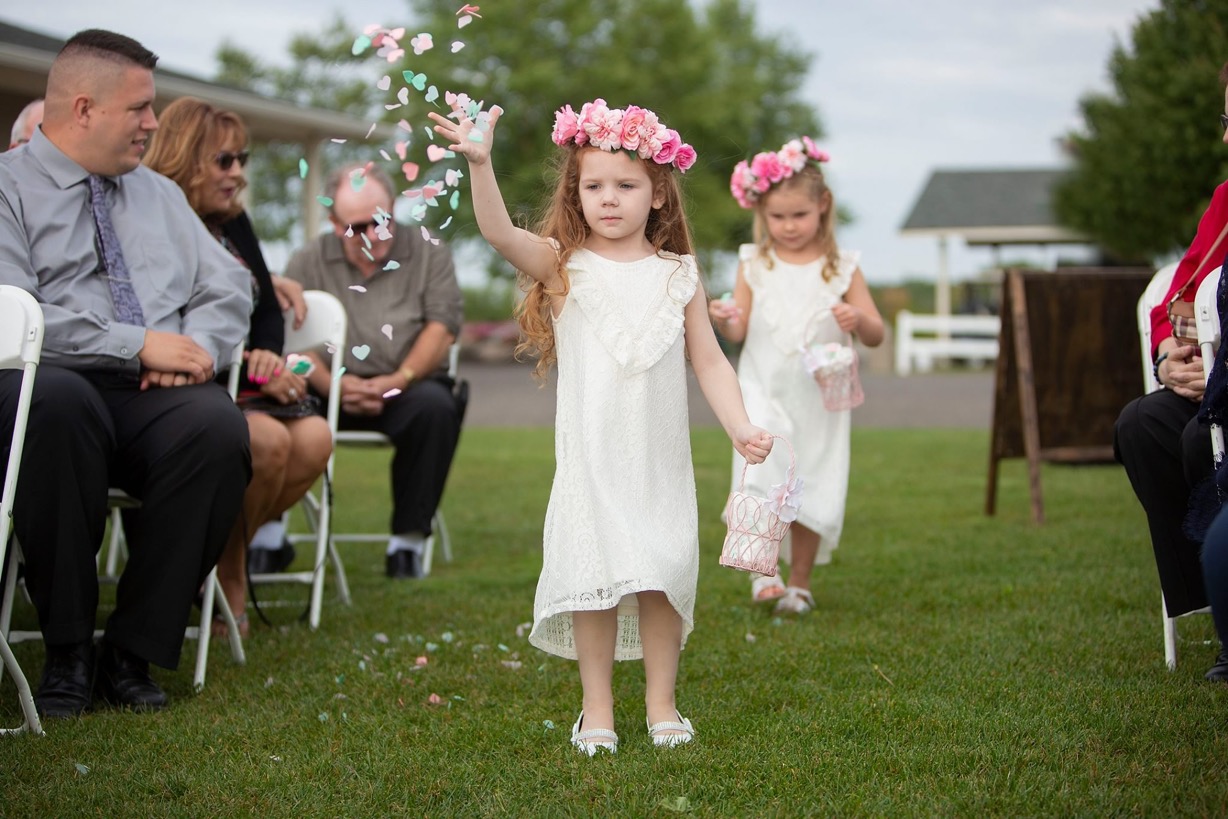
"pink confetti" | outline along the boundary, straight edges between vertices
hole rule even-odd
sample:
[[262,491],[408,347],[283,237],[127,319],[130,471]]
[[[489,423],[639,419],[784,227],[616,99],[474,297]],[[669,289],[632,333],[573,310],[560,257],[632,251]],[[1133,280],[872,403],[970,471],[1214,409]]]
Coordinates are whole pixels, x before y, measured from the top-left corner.
[[395,145],[395,149],[396,153],[401,160],[405,160],[407,155],[407,151],[409,144],[408,140],[403,142],[397,142]]
[[416,666],[421,667],[427,666],[429,661],[427,656],[423,655],[417,657],[415,661]]
[[380,149],[379,153],[384,160],[390,162],[393,160],[386,150]]
[[464,4],[456,13],[456,15],[467,14],[471,14],[476,17],[482,17],[479,13],[481,7],[474,5]]
[[391,81],[391,77],[388,75],[383,75],[376,85],[378,89],[382,91],[387,91],[390,89]]
[[427,33],[420,33],[410,41],[413,48],[415,55],[420,55],[433,48],[433,39],[431,34]]
[[402,104],[408,104],[408,87],[403,87],[398,90],[397,97],[398,101]]
[[439,145],[432,144],[427,146],[427,156],[430,162],[437,162],[445,158],[448,152]]
[[332,138],[330,141],[336,144],[345,144],[348,140],[345,138]]
[[471,23],[473,19],[473,17],[469,15],[464,15],[458,19],[457,23],[458,29],[462,29]]
[[454,187],[458,185],[460,180],[463,176],[463,172],[458,169],[448,169],[445,173],[445,182],[448,187]]
[[375,130],[377,126],[377,123],[372,122],[366,134],[365,139],[369,139],[372,134]]
[[382,397],[384,400],[388,400],[397,396],[401,394],[402,390],[398,388],[393,388],[383,394]]
[[352,285],[347,289],[357,292],[362,293],[366,293],[367,289],[363,286],[359,285]]
[[429,231],[425,226],[421,226],[421,231],[424,241],[428,241],[434,245],[440,245],[440,240],[431,236]]
[[427,703],[434,706],[440,705],[444,703],[444,699],[435,693],[432,693],[428,696]]
[[405,120],[403,119],[398,122],[398,127],[407,132],[412,134],[412,126]]
[[411,162],[407,162],[402,164],[402,170],[406,178],[407,182],[411,183],[419,176],[419,166],[415,163]]
[[393,329],[392,325],[388,324],[381,325],[381,333],[386,336],[391,341],[393,337]]
[[455,54],[464,48],[464,43],[460,41],[453,41],[451,44],[451,53]]

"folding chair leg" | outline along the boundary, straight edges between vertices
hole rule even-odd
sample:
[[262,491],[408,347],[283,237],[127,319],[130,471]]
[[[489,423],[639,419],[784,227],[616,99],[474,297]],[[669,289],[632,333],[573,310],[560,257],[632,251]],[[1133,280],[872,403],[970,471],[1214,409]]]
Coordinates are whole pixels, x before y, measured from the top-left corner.
[[442,511],[437,511],[433,519],[433,528],[439,539],[444,561],[450,563],[453,559],[450,536]]
[[111,507],[111,529],[104,576],[111,579],[117,578],[118,560],[121,554],[126,548],[123,533],[121,511],[119,507]]
[[16,728],[6,728],[0,729],[0,734],[13,734],[28,731],[39,736],[44,734],[34,703],[29,684],[8,643],[4,636],[0,633],[0,655],[3,659],[3,666],[11,675],[17,688],[23,715],[23,724]]
[[245,657],[237,622],[225,596],[223,589],[218,579],[215,566],[205,581],[206,590],[202,597],[201,616],[198,636],[197,657],[194,679],[194,689],[199,693],[204,688],[208,661],[208,651],[211,640],[214,604],[218,606],[224,620],[227,624],[232,657],[237,664],[245,664]]
[[1162,596],[1162,619],[1165,660],[1167,668],[1171,671],[1175,670],[1177,663],[1177,620],[1168,616],[1166,604]]

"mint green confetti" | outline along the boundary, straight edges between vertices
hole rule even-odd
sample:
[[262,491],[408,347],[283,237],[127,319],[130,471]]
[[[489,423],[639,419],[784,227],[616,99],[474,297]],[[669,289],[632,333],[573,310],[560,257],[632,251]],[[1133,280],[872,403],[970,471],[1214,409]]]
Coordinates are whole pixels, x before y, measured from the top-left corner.
[[452,210],[456,210],[458,208],[460,200],[460,191],[456,189],[452,194],[449,199],[449,204]]
[[74,766],[78,774],[83,776],[89,774],[91,768],[81,763],[74,763]]
[[387,271],[399,269],[400,265],[397,261],[393,260],[389,260],[382,269],[385,271]]
[[304,179],[307,177],[309,169],[308,163],[305,158],[300,158],[299,163],[299,168],[300,178]]
[[372,42],[370,37],[365,35],[359,35],[354,41],[351,51],[354,56],[358,56],[364,51],[371,46]]
[[315,198],[319,204],[326,208],[331,208],[334,203],[333,199],[326,196],[320,195]]
[[366,176],[361,174],[355,174],[350,177],[350,182],[352,190],[357,191],[361,190],[366,183]]

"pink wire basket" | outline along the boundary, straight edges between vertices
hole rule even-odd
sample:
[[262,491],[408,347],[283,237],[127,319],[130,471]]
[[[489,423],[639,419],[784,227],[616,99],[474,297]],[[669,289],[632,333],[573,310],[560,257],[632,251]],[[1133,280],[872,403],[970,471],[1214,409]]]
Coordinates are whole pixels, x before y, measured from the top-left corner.
[[[802,346],[801,363],[819,385],[825,408],[829,411],[835,412],[851,410],[865,402],[858,373],[858,356],[847,333],[843,344],[833,342],[824,344],[811,342]],[[819,315],[824,319],[833,317],[830,311],[825,311]]]
[[[750,464],[745,462],[738,489],[730,493],[725,510],[728,529],[719,560],[721,566],[772,576],[777,575],[780,545],[791,523],[784,521],[774,509],[772,500],[745,493],[746,472]],[[790,463],[786,476],[786,484],[792,483],[795,477],[796,461],[791,444],[781,436],[772,436],[786,444],[790,452]]]

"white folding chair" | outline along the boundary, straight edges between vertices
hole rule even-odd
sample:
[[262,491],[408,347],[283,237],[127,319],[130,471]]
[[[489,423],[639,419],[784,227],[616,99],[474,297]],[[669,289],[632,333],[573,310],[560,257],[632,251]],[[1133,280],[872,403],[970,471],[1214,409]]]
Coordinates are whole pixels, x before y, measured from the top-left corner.
[[1137,313],[1141,350],[1141,360],[1143,373],[1144,393],[1151,393],[1161,388],[1155,378],[1153,365],[1154,361],[1151,350],[1151,312],[1163,299],[1172,283],[1178,264],[1172,263],[1161,268],[1157,271],[1144,291],[1138,303]]
[[[442,511],[437,510],[432,520],[432,534],[426,539],[422,563],[422,572],[424,576],[429,575],[432,566],[435,541],[437,537],[445,562],[452,562],[451,540]],[[392,441],[382,433],[374,431],[343,431],[337,431],[336,444],[363,447],[393,447]],[[334,542],[377,542],[388,543],[391,533],[337,533],[332,536]],[[458,375],[460,343],[453,343],[449,350],[448,374],[454,381]]]
[[[1220,342],[1220,324],[1216,300],[1221,271],[1217,268],[1209,273],[1198,287],[1195,298],[1195,320],[1203,365],[1204,375],[1209,378]],[[1178,618],[1198,614],[1210,614],[1210,607],[1205,607],[1175,616],[1170,616],[1162,593],[1162,615],[1165,661],[1168,669],[1175,670],[1177,663]],[[1223,431],[1216,425],[1211,425],[1211,432],[1213,461],[1217,467],[1223,460],[1225,451]],[[1148,377],[1155,378],[1149,370]],[[1159,294],[1161,299],[1166,289]]]
[[[308,491],[300,504],[312,533],[307,536],[289,535],[290,542],[301,542],[306,539],[315,540],[315,554],[312,568],[306,571],[251,575],[250,579],[253,584],[296,582],[310,585],[309,624],[312,629],[318,628],[321,615],[326,559],[331,559],[336,573],[339,597],[348,605],[351,599],[343,565],[329,536],[332,501],[332,482],[334,458],[329,456],[319,498]],[[337,386],[341,376],[347,321],[343,306],[333,295],[322,291],[306,291],[307,314],[303,325],[295,330],[291,316],[287,316],[284,351],[300,353],[325,347],[333,353],[330,374],[332,387],[329,391],[326,419],[336,442],[340,392]]]
[[[41,309],[34,297],[22,289],[0,284],[0,369],[19,369],[23,372],[9,454],[0,501],[0,567],[4,566],[12,519],[16,487],[37,366],[40,360],[44,325]],[[12,677],[17,688],[23,716],[23,725],[10,729],[0,729],[0,733],[8,734],[26,731],[39,735],[43,733],[29,684],[4,635],[0,630],[0,654],[4,667]],[[10,564],[6,600],[14,593],[16,566]]]
[[[201,605],[201,618],[198,626],[189,626],[185,632],[185,639],[197,639],[197,654],[194,675],[194,689],[199,692],[205,683],[215,604],[227,625],[230,649],[234,663],[245,664],[246,659],[237,620],[228,603],[214,567],[206,578]],[[108,493],[108,504],[111,524],[105,567],[100,573],[100,582],[117,583],[119,576],[119,562],[127,553],[122,517],[123,510],[138,508],[141,502],[119,488],[112,487]],[[36,630],[10,630],[16,572],[21,547],[15,543],[16,547],[9,558],[9,569],[3,601],[0,605],[0,633],[14,643],[42,638],[41,632]],[[239,343],[232,352],[228,382],[228,390],[232,399],[237,396],[245,344]],[[103,632],[96,630],[95,637],[100,637]]]

